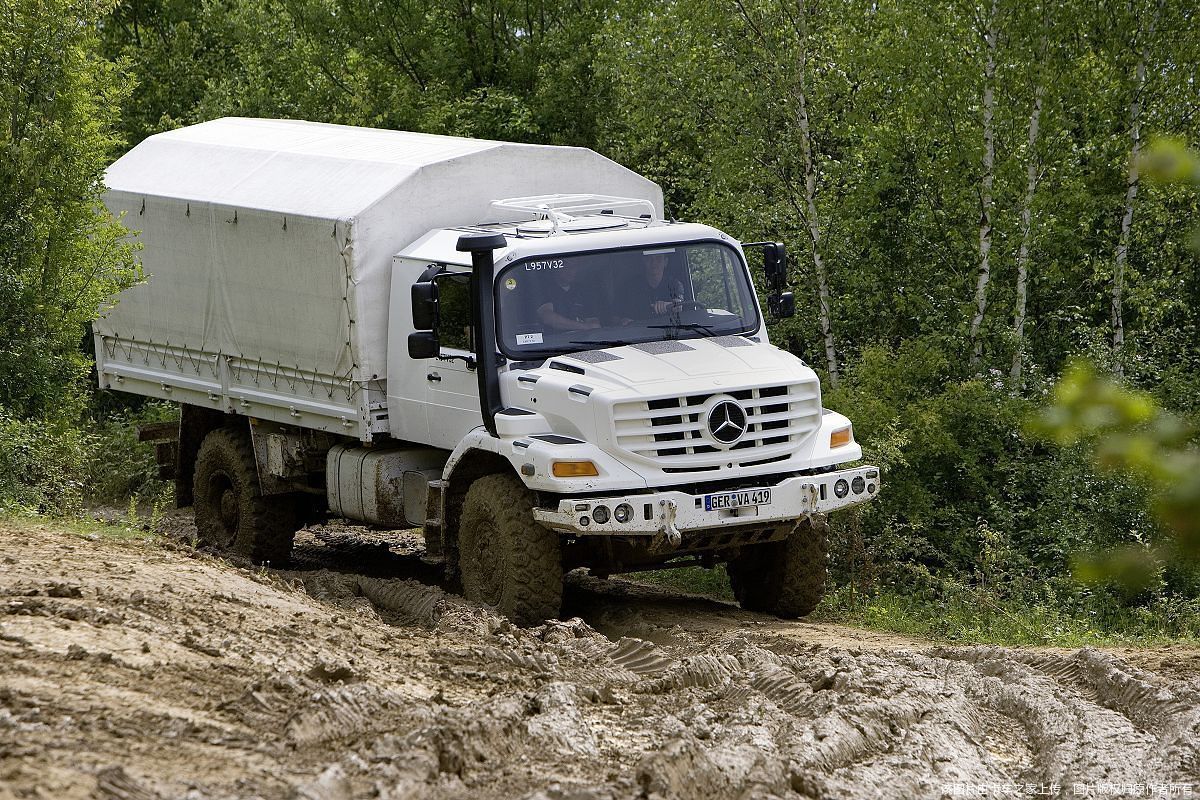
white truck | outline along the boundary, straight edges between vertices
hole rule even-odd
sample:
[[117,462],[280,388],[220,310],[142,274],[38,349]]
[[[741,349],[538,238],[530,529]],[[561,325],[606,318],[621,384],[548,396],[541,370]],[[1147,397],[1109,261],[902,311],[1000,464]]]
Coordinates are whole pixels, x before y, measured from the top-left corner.
[[[105,202],[138,237],[147,281],[126,291],[94,326],[99,386],[181,403],[177,443],[169,448],[180,505],[193,504],[200,540],[207,546],[278,564],[288,557],[297,528],[324,513],[390,528],[423,527],[428,559],[440,561],[469,598],[490,604],[523,625],[558,615],[564,572],[582,566],[599,575],[661,567],[725,563],[742,606],[790,617],[811,612],[825,589],[826,512],[870,500],[881,488],[878,468],[846,465],[863,457],[847,418],[822,407],[819,380],[801,360],[771,345],[742,244],[713,227],[664,219],[659,186],[588,149],[504,143],[293,121],[226,118],[151,136],[109,167]],[[772,312],[794,314],[782,244],[760,243]]]

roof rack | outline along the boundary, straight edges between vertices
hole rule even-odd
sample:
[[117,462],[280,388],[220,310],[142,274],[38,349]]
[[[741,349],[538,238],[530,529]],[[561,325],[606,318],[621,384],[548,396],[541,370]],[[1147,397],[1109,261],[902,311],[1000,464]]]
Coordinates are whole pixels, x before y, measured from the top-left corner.
[[616,209],[634,209],[636,219],[646,219],[648,224],[652,225],[658,222],[655,206],[650,200],[643,199],[593,194],[550,194],[544,195],[510,198],[492,201],[492,209],[527,213],[551,223],[551,234],[564,233],[560,226],[579,216],[598,213],[615,214]]

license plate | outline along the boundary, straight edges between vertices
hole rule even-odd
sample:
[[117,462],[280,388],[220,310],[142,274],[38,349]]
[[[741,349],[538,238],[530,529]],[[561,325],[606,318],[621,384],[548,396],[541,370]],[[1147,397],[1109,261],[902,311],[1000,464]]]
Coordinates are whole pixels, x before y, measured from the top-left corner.
[[771,502],[771,488],[766,488],[704,495],[704,507],[706,511],[710,511],[768,504]]

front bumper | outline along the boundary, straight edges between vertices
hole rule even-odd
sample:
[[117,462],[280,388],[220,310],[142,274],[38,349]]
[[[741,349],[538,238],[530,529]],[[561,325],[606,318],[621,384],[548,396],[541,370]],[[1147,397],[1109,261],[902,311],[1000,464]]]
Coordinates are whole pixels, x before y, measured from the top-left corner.
[[[550,529],[578,536],[611,535],[664,535],[673,540],[690,531],[709,531],[726,527],[767,524],[795,520],[816,513],[825,513],[867,501],[879,494],[881,473],[873,465],[815,475],[791,477],[771,487],[771,500],[765,504],[705,510],[705,496],[725,494],[722,490],[701,494],[692,494],[680,491],[657,491],[599,498],[561,499],[556,508],[534,508],[533,513],[536,520]],[[633,509],[632,518],[624,523],[615,521],[615,508],[626,503]],[[603,505],[610,516],[604,524],[595,522],[595,510]],[[842,480],[846,491],[842,497],[838,496]],[[861,487],[857,493],[853,487]]]

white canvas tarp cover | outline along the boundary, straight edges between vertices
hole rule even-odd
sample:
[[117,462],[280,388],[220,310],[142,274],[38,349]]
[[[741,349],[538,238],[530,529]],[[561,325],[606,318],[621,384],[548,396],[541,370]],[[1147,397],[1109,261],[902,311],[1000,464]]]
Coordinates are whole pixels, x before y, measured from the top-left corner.
[[496,218],[489,205],[496,198],[557,193],[596,193],[651,199],[661,214],[661,190],[654,183],[587,149],[475,140],[296,121],[226,118],[152,136],[109,167],[106,203],[139,237],[147,282],[123,293],[117,306],[95,324],[97,337],[167,346],[172,353],[232,359],[262,370],[288,368],[291,376],[324,376],[363,387],[385,378],[391,256],[431,229],[482,223]]

